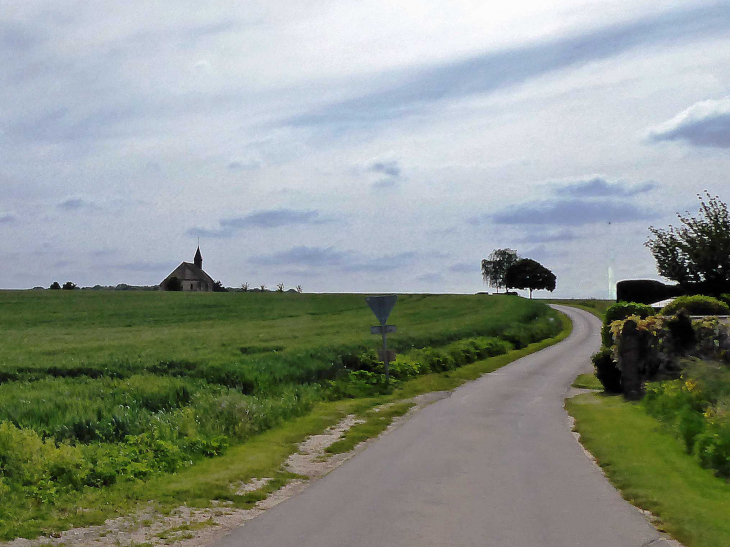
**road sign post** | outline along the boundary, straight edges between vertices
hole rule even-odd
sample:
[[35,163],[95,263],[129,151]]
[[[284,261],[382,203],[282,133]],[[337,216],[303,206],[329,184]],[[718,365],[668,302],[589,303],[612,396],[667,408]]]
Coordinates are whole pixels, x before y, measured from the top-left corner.
[[382,334],[383,348],[379,353],[384,363],[386,379],[386,385],[389,381],[389,362],[395,359],[395,352],[387,350],[387,334],[397,332],[396,326],[392,325],[386,325],[387,320],[397,300],[397,295],[388,295],[384,296],[376,296],[366,297],[366,301],[369,306],[381,324],[378,326],[371,327],[371,334]]

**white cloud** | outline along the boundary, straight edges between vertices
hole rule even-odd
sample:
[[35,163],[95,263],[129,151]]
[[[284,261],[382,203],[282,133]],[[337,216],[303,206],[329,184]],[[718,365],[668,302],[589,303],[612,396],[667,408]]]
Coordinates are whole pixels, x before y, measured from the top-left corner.
[[[730,86],[730,26],[725,5],[695,0],[665,2],[637,0],[628,11],[623,0],[515,3],[456,1],[448,4],[414,1],[378,5],[318,0],[289,5],[254,0],[237,5],[159,3],[75,6],[28,0],[5,7],[0,25],[0,105],[0,157],[0,208],[17,221],[1,221],[0,252],[16,257],[0,276],[0,287],[47,286],[55,264],[65,261],[77,284],[159,284],[157,266],[191,259],[199,234],[207,270],[224,284],[289,282],[282,273],[309,275],[306,290],[434,290],[433,275],[444,275],[437,290],[473,293],[482,288],[478,264],[493,248],[544,243],[559,279],[557,295],[605,294],[605,226],[590,222],[572,228],[464,223],[465,218],[504,212],[509,204],[555,201],[555,181],[586,182],[565,190],[570,197],[621,197],[635,219],[654,211],[681,211],[702,188],[722,195],[729,159],[721,154],[688,157],[679,147],[647,146],[641,138],[651,126],[709,97],[723,97]],[[619,278],[654,268],[643,243],[645,220],[637,220],[623,236]],[[575,210],[604,219],[604,212],[577,206],[533,211],[552,221]],[[326,249],[349,254],[333,271],[303,263],[327,258]],[[284,215],[257,218],[251,214],[281,211],[321,212],[319,219]],[[286,123],[313,114],[329,116],[338,123]],[[29,256],[40,242],[49,244],[43,256]],[[93,251],[114,248],[114,261]],[[580,178],[587,173],[603,173],[601,181]],[[344,104],[355,114],[341,123]],[[275,229],[261,229],[266,220],[280,222]],[[645,192],[656,179],[662,191]],[[187,232],[193,226],[206,226],[208,231]]]
[[683,140],[695,146],[702,147],[730,148],[730,96],[717,100],[706,100],[696,103],[669,120],[655,127],[649,131],[649,138],[654,141],[670,141]]

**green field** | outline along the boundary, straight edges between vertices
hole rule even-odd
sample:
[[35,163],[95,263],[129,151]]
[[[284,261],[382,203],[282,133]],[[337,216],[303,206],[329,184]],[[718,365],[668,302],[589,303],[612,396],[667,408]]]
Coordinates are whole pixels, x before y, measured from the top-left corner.
[[45,529],[58,529],[77,499],[95,500],[100,494],[113,507],[129,486],[192,472],[237,446],[245,447],[263,432],[306,415],[323,402],[387,394],[414,376],[447,371],[557,335],[564,327],[556,313],[541,303],[509,296],[401,296],[388,322],[399,327],[389,344],[400,353],[391,370],[394,381],[387,385],[373,351],[380,341],[368,331],[375,320],[361,295],[312,295],[265,293],[217,293],[0,291],[0,468],[0,538],[37,534]]

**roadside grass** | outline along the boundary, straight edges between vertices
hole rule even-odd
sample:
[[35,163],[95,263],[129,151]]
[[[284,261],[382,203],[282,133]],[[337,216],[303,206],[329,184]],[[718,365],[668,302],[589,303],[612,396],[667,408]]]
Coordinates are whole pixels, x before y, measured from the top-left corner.
[[385,408],[374,408],[362,415],[366,422],[354,426],[347,431],[342,438],[331,445],[325,451],[330,454],[336,454],[348,452],[360,443],[378,435],[387,429],[392,423],[394,418],[404,415],[416,404],[409,401],[394,403]]
[[658,518],[660,529],[667,532],[688,547],[716,547],[730,544],[730,483],[714,476],[711,471],[698,466],[696,459],[687,453],[683,444],[662,424],[648,415],[639,404],[624,401],[622,397],[591,393],[566,400],[566,409],[576,420],[575,430],[581,435],[581,442],[595,457],[609,479],[621,492],[623,497],[638,507],[649,511]]
[[589,299],[543,299],[539,301],[549,304],[555,304],[575,307],[591,313],[603,321],[607,309],[616,302],[613,300]]
[[597,378],[594,373],[589,373],[585,374],[582,374],[577,377],[573,383],[571,387],[582,389],[591,389],[596,390],[603,391],[603,386]]
[[[146,481],[121,482],[102,489],[90,488],[60,496],[53,505],[40,507],[30,516],[22,503],[9,511],[0,522],[0,539],[32,538],[42,534],[49,535],[64,530],[102,524],[106,519],[128,515],[149,507],[163,515],[182,505],[201,508],[211,507],[218,501],[230,502],[230,506],[247,509],[298,476],[281,470],[285,461],[308,436],[315,435],[336,424],[347,415],[367,416],[373,407],[394,402],[381,417],[340,440],[342,444],[334,450],[342,451],[382,432],[396,416],[404,414],[413,404],[407,400],[423,393],[453,389],[486,373],[491,372],[527,355],[559,342],[570,334],[573,325],[565,315],[559,314],[563,329],[557,336],[530,345],[521,349],[473,363],[447,372],[427,374],[402,383],[393,393],[374,397],[317,402],[308,414],[279,424],[273,428],[249,438],[246,443],[231,446],[226,452],[215,458],[206,459],[173,474],[157,475]],[[232,486],[266,477],[274,479],[257,491],[237,495]]]

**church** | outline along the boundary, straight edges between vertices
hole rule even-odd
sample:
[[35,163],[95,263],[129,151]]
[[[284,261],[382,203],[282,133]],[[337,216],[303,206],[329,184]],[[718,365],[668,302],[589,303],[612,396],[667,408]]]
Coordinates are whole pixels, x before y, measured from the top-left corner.
[[174,277],[178,279],[181,283],[183,291],[192,291],[213,292],[214,281],[202,268],[202,256],[199,245],[194,257],[193,263],[186,262],[182,262],[174,271],[170,273],[160,285],[161,290],[168,290],[168,283]]

